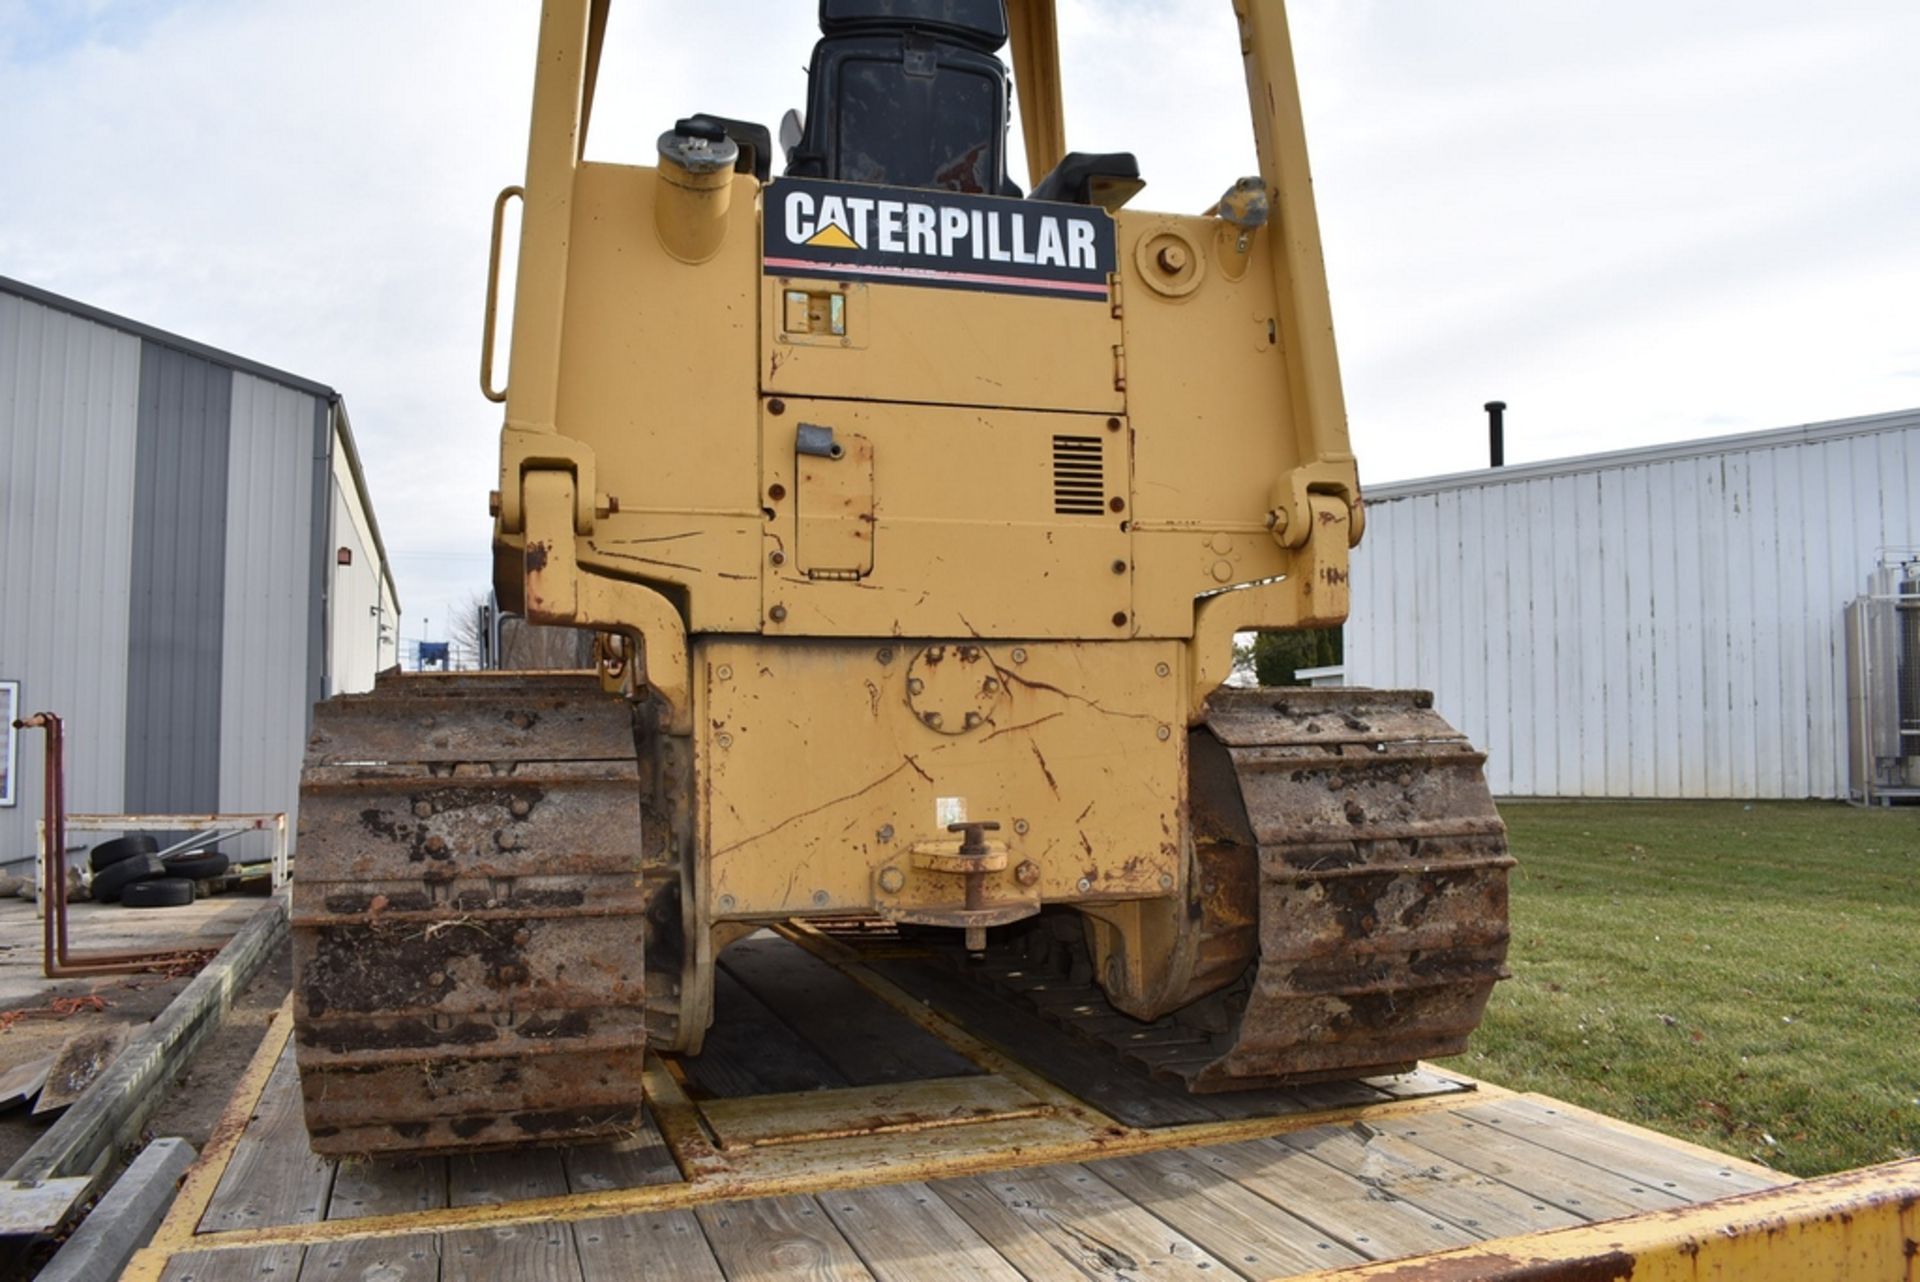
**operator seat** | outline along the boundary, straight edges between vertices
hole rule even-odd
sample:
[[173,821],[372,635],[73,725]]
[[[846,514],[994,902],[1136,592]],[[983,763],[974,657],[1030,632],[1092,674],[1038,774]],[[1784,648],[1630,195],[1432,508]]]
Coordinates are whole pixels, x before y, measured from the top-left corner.
[[807,113],[801,139],[788,156],[788,176],[999,195],[1020,195],[1005,173],[1011,90],[1007,69],[996,54],[1009,37],[1004,0],[820,0],[819,23],[823,34],[810,59]]

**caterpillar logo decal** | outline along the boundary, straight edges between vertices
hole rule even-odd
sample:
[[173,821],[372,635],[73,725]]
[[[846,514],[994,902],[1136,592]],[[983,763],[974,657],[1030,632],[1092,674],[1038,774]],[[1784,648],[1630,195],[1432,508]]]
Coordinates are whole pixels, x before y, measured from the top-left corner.
[[1086,206],[798,179],[781,179],[765,189],[763,264],[764,272],[1106,301],[1115,264],[1114,226],[1105,210]]

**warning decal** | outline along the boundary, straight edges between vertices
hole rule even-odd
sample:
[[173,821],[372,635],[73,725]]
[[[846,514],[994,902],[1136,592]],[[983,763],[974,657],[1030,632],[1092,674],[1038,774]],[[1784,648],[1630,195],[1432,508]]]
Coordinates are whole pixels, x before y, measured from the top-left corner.
[[765,192],[763,268],[770,273],[1107,301],[1115,259],[1114,226],[1106,211],[1096,207],[800,179],[780,179]]

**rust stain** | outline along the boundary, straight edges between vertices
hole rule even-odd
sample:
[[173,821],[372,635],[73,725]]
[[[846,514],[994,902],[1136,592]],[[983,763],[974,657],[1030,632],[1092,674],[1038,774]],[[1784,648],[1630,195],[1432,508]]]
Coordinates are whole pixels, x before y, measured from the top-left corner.
[[538,573],[545,568],[549,555],[548,545],[544,542],[532,542],[525,547],[524,562],[526,570],[530,573]]
[[1029,747],[1050,789],[1056,798],[1060,798],[1060,792],[1057,782],[1037,744],[1030,740]]

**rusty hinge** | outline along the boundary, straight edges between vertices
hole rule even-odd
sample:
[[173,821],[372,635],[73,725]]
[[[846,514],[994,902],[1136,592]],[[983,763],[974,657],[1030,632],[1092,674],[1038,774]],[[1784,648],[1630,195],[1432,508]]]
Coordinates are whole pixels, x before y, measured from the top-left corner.
[[1118,390],[1125,390],[1127,386],[1126,373],[1126,359],[1124,345],[1117,344],[1113,346],[1114,364],[1114,387]]
[[1109,275],[1109,283],[1111,310],[1112,317],[1119,320],[1123,315],[1122,283],[1119,274],[1115,273]]

